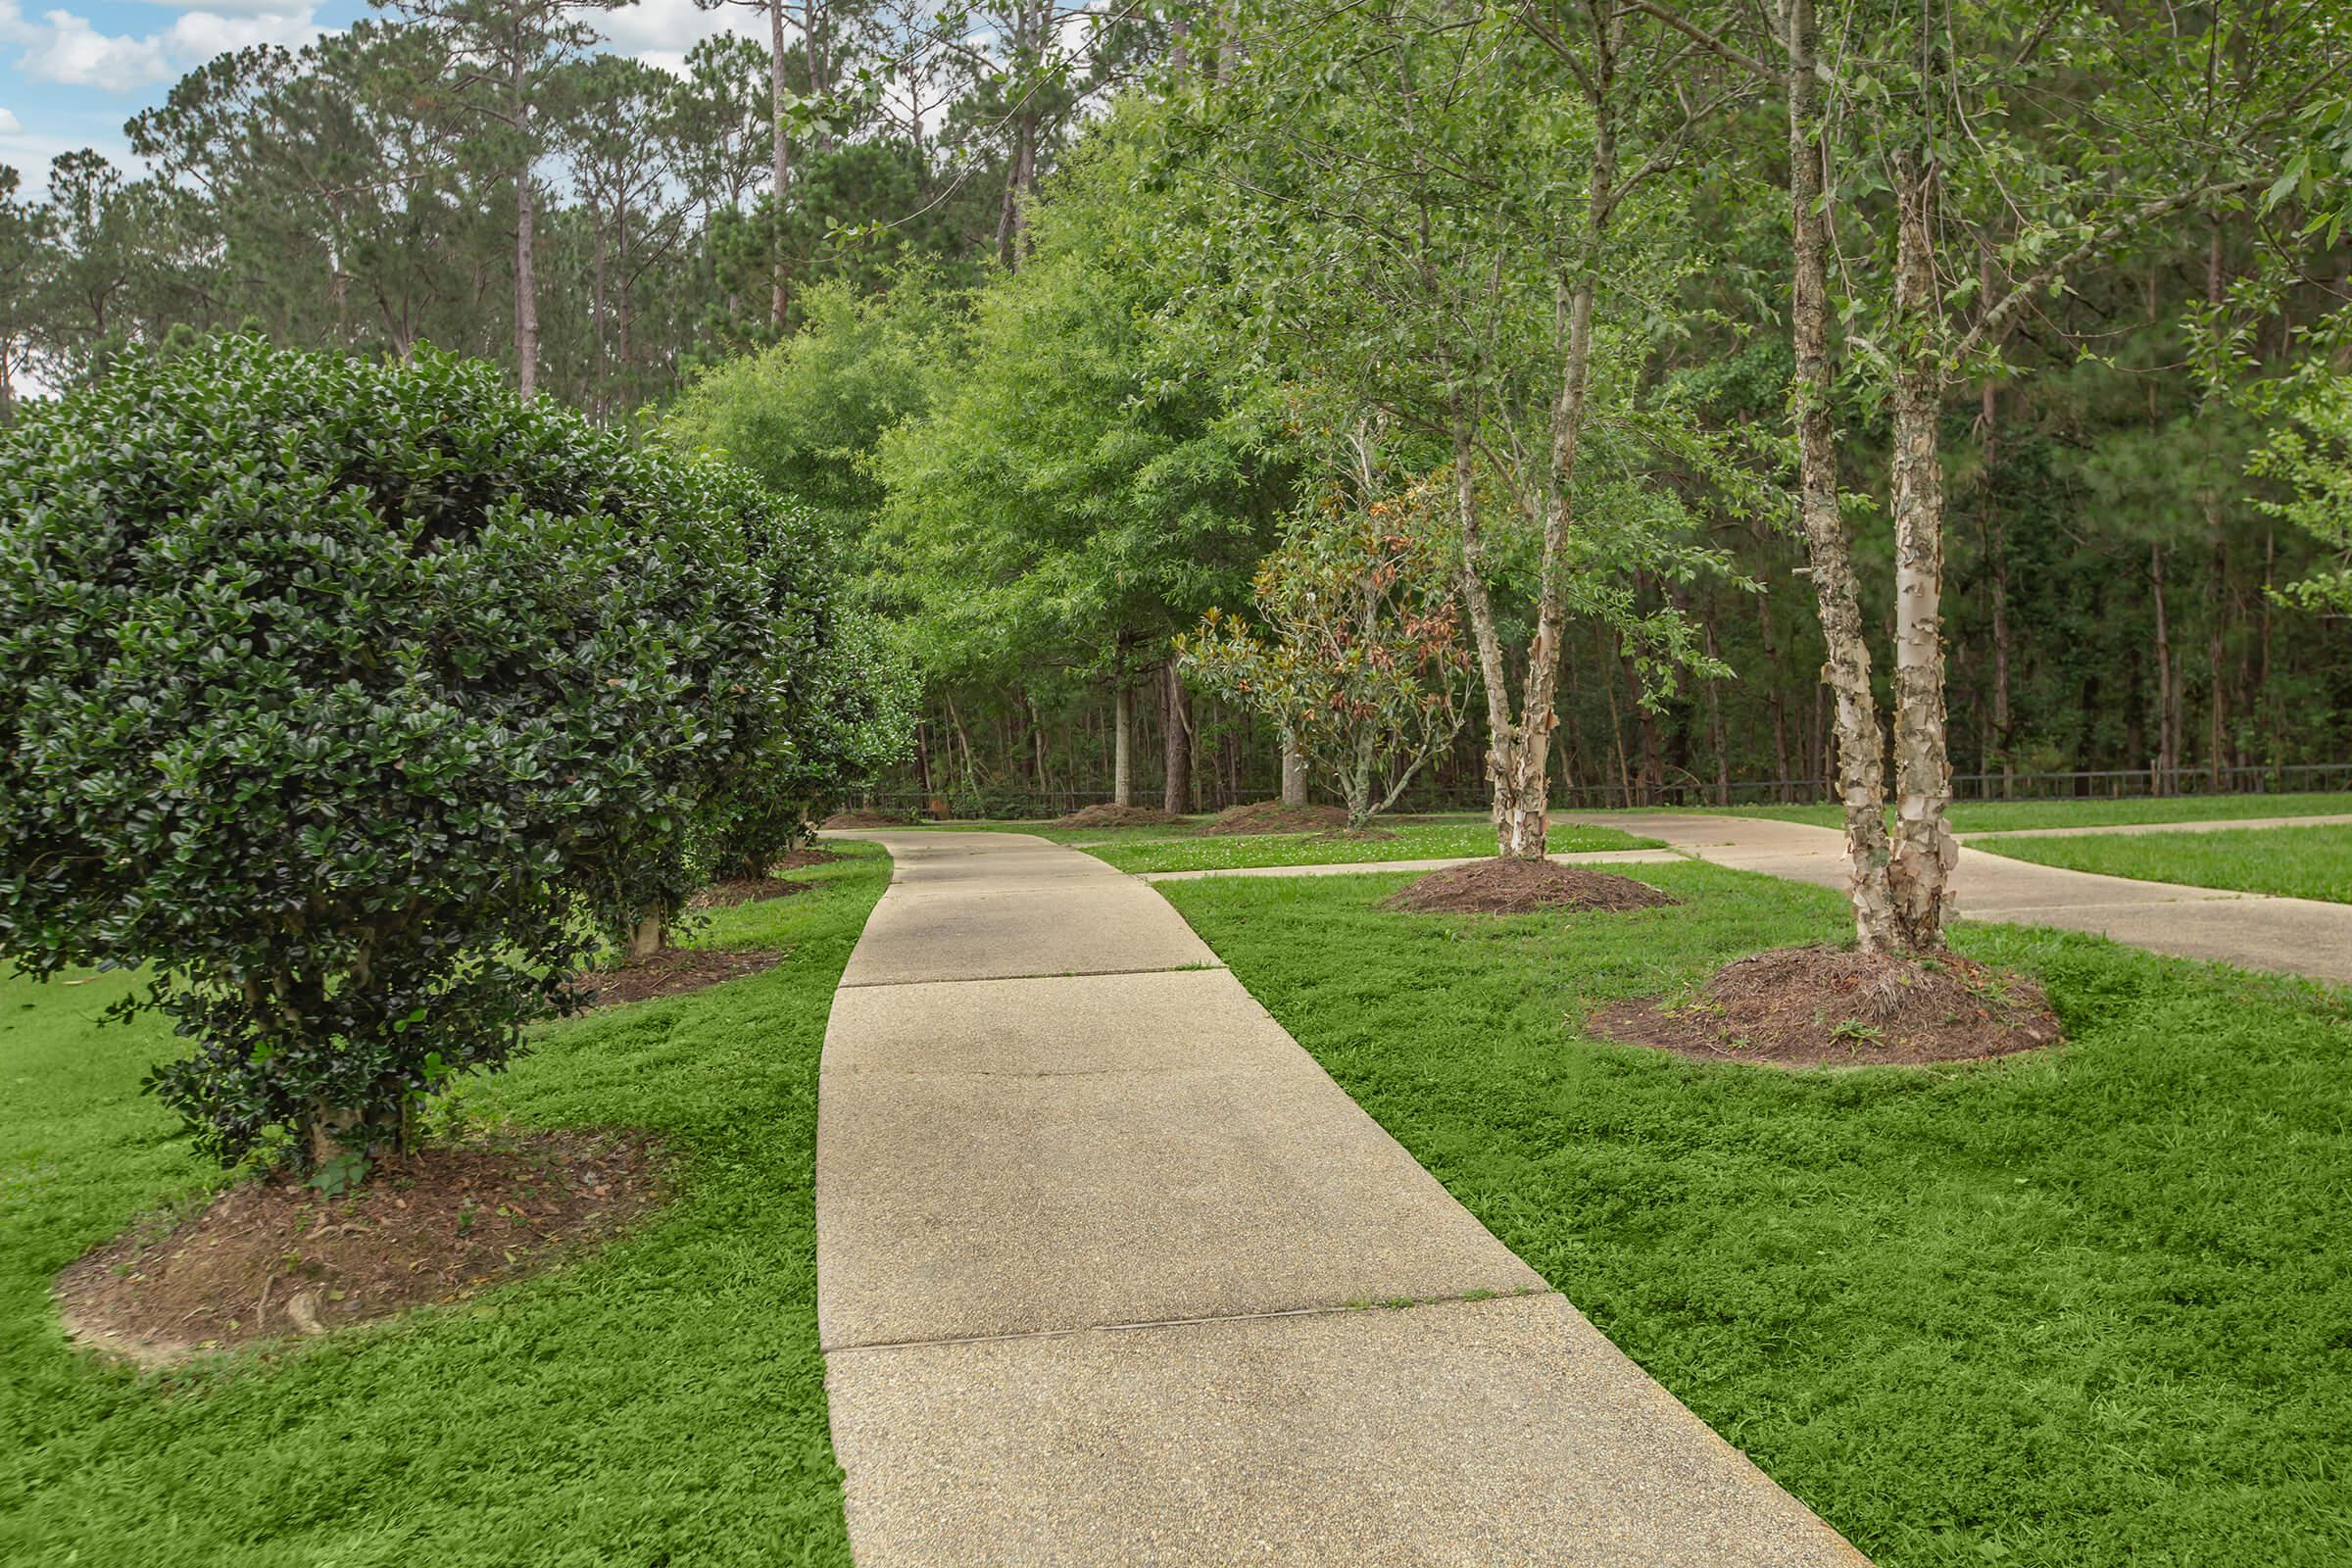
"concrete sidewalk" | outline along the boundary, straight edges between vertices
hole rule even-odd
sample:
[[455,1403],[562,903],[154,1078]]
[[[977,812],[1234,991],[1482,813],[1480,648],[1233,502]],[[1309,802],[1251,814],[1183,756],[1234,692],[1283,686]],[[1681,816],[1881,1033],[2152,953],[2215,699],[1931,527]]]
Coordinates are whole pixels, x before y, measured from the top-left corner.
[[818,1313],[854,1555],[861,1565],[1565,1564],[1614,1568],[1856,1568],[1860,1555],[1649,1379],[1491,1235],[1339,1089],[1149,888],[1088,856],[1019,835],[879,832],[898,868],[854,956],[829,1025],[822,1067],[817,1154]]
[[[1961,918],[2045,925],[2097,933],[2162,954],[2352,984],[2352,906],[2115,877],[2034,864],[1963,846],[1952,883]],[[1781,820],[1670,812],[1564,813],[1561,819],[1609,826],[1664,841],[1678,851],[1712,862],[1844,890],[1849,885],[1842,831]]]

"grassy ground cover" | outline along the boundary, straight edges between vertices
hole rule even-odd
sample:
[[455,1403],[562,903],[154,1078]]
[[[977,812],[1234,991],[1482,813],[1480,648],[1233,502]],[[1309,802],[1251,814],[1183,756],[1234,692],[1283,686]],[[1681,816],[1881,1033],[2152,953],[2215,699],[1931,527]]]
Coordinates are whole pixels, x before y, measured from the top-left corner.
[[1971,847],[2033,862],[2125,877],[2352,904],[2352,825],[2049,838],[1995,836],[1973,841]]
[[[1393,837],[1354,839],[1318,834],[1193,835],[1191,826],[1071,829],[1025,823],[955,824],[960,828],[979,827],[1032,833],[1087,851],[1124,871],[1147,872],[1457,858],[1494,854],[1496,841],[1490,820],[1483,814],[1459,813],[1415,819],[1383,828]],[[1592,852],[1657,847],[1658,842],[1606,827],[1554,823],[1545,842],[1554,853]]]
[[[1995,833],[2032,829],[2352,813],[2352,793],[2289,795],[2235,795],[2102,800],[2062,800],[1955,803],[1950,811],[1951,826],[1958,833]],[[1828,827],[1842,826],[1842,808],[1833,805],[1750,806],[1723,808],[1695,808],[1722,814],[1790,820]]]
[[1701,1415],[1887,1568],[2017,1562],[2085,1568],[2318,1565],[2352,1561],[2352,1000],[2310,985],[2160,959],[2086,937],[2007,927],[1962,927],[1963,950],[2039,975],[2072,1033],[2062,1051],[1960,1068],[1805,1073],[1700,1064],[1583,1039],[1578,1022],[1590,1004],[1688,986],[1728,958],[1776,945],[1838,939],[1850,926],[1836,894],[1698,864],[1625,867],[1688,901],[1660,911],[1493,919],[1384,914],[1372,907],[1401,876],[1206,880],[1164,889],[1238,975],[1346,1088],[1487,1224]]
[[778,967],[710,991],[549,1026],[512,1072],[465,1090],[464,1114],[544,1126],[627,1125],[655,1130],[672,1152],[680,1198],[636,1234],[564,1271],[397,1323],[145,1379],[68,1350],[46,1295],[54,1271],[159,1201],[200,1194],[215,1176],[188,1154],[138,1081],[176,1045],[153,1019],[126,1031],[94,1021],[125,980],[109,974],[80,985],[0,981],[0,1562],[368,1566],[847,1563],[814,1321],[812,1161],[818,1054],[835,983],[888,871],[879,851],[854,850],[855,859],[797,874],[819,891],[718,912],[703,940],[788,949]]

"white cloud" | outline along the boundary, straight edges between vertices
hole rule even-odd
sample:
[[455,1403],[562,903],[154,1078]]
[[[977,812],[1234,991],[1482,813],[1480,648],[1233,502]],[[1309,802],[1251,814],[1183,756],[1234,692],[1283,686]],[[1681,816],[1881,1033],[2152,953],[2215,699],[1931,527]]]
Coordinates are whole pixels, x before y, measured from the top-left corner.
[[692,0],[639,0],[594,19],[613,52],[633,56],[649,65],[683,74],[683,58],[693,44],[705,38],[731,31],[755,34],[764,41],[765,25],[758,14],[739,5],[726,5],[708,11],[696,7]]
[[4,107],[0,107],[0,136],[12,136],[21,133],[23,129],[22,122],[16,115]]
[[19,68],[36,79],[70,85],[91,86],[125,95],[145,86],[170,79],[175,74],[158,37],[111,36],[97,32],[86,19],[62,11],[46,12],[41,25],[17,63]]
[[223,14],[211,10],[192,10],[179,17],[164,36],[164,47],[173,61],[190,67],[220,53],[269,42],[298,49],[325,31],[316,24],[314,9],[307,7],[293,12]]
[[0,41],[23,46],[15,65],[32,78],[66,85],[94,87],[121,96],[171,80],[222,51],[268,42],[298,46],[321,34],[312,6],[289,7],[286,0],[272,0],[268,9],[251,8],[244,0],[220,0],[220,8],[187,9],[164,30],[140,36],[100,33],[86,18],[64,10],[47,11],[37,23],[24,19],[16,0],[0,0]]

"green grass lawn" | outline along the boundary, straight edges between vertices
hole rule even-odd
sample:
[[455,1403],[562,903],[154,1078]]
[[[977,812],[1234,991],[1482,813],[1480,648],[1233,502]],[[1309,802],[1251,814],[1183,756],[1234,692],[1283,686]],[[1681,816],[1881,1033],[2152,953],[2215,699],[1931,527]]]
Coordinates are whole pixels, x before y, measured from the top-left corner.
[[1973,848],[2034,862],[2125,877],[2352,904],[2352,826],[2338,825],[2056,838],[1993,837],[1972,841]]
[[[1186,827],[1070,829],[1024,823],[954,824],[955,828],[1028,832],[1086,851],[1126,872],[1152,872],[1475,857],[1495,854],[1495,837],[1490,819],[1483,814],[1461,813],[1411,820],[1385,828],[1395,837],[1357,840],[1314,834],[1281,834],[1196,836]],[[1652,848],[1659,843],[1611,828],[1556,823],[1548,830],[1547,847],[1556,854]]]
[[869,848],[853,860],[801,873],[821,891],[718,913],[707,940],[787,948],[778,968],[705,993],[549,1026],[512,1071],[465,1090],[468,1114],[546,1126],[619,1124],[656,1130],[676,1157],[681,1196],[632,1236],[562,1271],[450,1307],[300,1347],[145,1378],[68,1349],[47,1297],[53,1272],[161,1200],[199,1192],[213,1179],[137,1084],[176,1044],[152,1017],[128,1031],[94,1021],[126,981],[113,974],[79,986],[0,981],[0,1563],[272,1566],[847,1564],[838,1471],[830,1446],[814,1318],[812,1163],[818,1054],[837,977],[887,876],[887,859]]
[[[2241,795],[2098,800],[2062,800],[1954,803],[1949,822],[1957,833],[1994,833],[2032,829],[2352,813],[2352,793],[2285,795]],[[1723,808],[1698,808],[1722,814],[1790,820],[1831,827],[1842,826],[1842,808],[1833,804],[1801,806],[1750,806]]]
[[2041,976],[2073,1037],[2058,1053],[1965,1068],[1810,1073],[1691,1062],[1581,1038],[1582,1008],[1600,1000],[1664,992],[1759,948],[1841,938],[1851,927],[1836,894],[1694,863],[1628,868],[1689,901],[1659,911],[1498,919],[1383,914],[1372,906],[1401,876],[1206,880],[1164,888],[1219,955],[1335,1077],[1479,1217],[1653,1374],[1886,1568],[1999,1563],[2094,1568],[2274,1568],[2352,1562],[2352,998],[2312,986],[2161,959],[2087,937],[2009,927],[1962,927],[1963,950]]

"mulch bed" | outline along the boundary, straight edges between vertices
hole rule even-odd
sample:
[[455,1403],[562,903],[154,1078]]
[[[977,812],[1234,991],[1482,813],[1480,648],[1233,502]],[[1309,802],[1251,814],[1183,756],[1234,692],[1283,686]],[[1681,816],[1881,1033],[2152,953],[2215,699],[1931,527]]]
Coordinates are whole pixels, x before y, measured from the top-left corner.
[[1109,804],[1102,804],[1085,808],[1055,819],[1054,826],[1064,828],[1113,828],[1165,826],[1182,822],[1182,816],[1156,808]]
[[1347,811],[1332,806],[1284,807],[1278,800],[1231,806],[1193,830],[1202,836],[1285,833],[1320,833],[1347,828]]
[[820,824],[823,829],[835,829],[906,827],[915,825],[915,819],[910,813],[860,809],[850,809],[833,813]]
[[672,948],[613,969],[585,971],[572,979],[571,988],[588,1005],[601,1006],[678,996],[763,971],[776,965],[787,955],[780,950],[760,948],[734,949]]
[[1592,1035],[1709,1060],[1734,1060],[1783,1066],[1923,1064],[1984,1059],[2056,1045],[2063,1030],[2039,984],[1952,954],[1922,959],[1816,946],[1766,953],[1727,965],[1688,1000],[1620,1003],[1598,1009],[1586,1022]]
[[289,1173],[239,1183],[176,1225],[154,1219],[94,1250],[60,1273],[55,1288],[61,1317],[72,1339],[153,1367],[215,1349],[291,1336],[314,1336],[424,1304],[458,1301],[490,1285],[540,1271],[584,1246],[608,1240],[659,1203],[662,1182],[651,1141],[628,1132],[512,1132],[383,1159],[357,1190],[330,1199]]
[[1380,906],[1391,911],[1508,914],[1565,910],[1620,911],[1676,905],[1680,900],[1633,878],[1544,860],[1497,858],[1429,873],[1392,894]]
[[701,910],[735,906],[746,903],[765,901],[812,891],[815,885],[773,876],[759,878],[732,879],[714,883],[695,893],[687,902],[688,909]]

